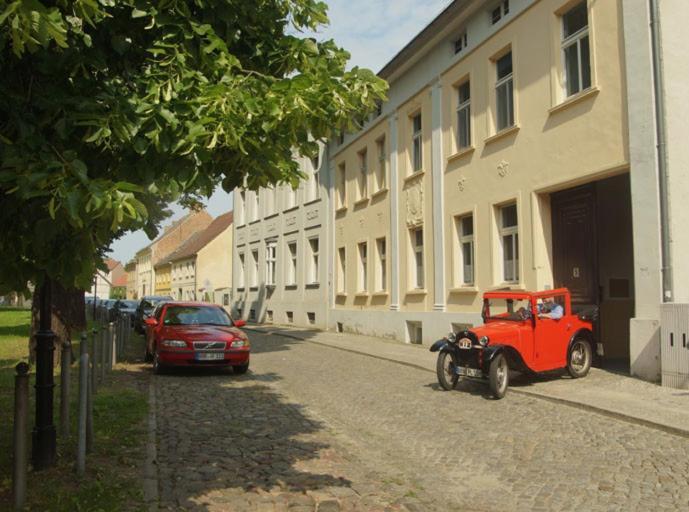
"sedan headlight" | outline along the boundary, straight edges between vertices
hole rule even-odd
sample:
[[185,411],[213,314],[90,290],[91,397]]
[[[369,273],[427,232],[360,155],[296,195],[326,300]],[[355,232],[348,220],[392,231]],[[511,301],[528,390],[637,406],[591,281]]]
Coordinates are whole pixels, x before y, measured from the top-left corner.
[[248,341],[244,340],[235,340],[229,343],[231,349],[232,348],[241,348],[247,346],[248,346]]
[[489,340],[488,336],[482,336],[479,340],[479,344],[484,347],[488,345]]
[[163,340],[162,345],[166,347],[170,347],[183,348],[187,346],[187,342],[180,340]]
[[456,341],[456,333],[452,332],[450,332],[447,336],[447,338],[448,342],[453,343]]

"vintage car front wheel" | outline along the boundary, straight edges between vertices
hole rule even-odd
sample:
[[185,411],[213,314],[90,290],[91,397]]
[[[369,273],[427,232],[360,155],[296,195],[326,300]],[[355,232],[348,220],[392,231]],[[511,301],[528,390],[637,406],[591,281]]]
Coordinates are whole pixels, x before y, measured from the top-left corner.
[[438,382],[443,389],[447,391],[454,389],[458,383],[459,377],[455,372],[456,364],[451,353],[444,351],[439,353],[436,366]]
[[567,369],[572,378],[578,378],[585,377],[589,372],[592,361],[592,351],[590,343],[586,340],[581,338],[576,338],[570,348],[567,365]]
[[509,367],[504,354],[498,354],[491,362],[489,370],[489,384],[491,392],[496,399],[502,399],[505,395],[507,391],[509,383]]

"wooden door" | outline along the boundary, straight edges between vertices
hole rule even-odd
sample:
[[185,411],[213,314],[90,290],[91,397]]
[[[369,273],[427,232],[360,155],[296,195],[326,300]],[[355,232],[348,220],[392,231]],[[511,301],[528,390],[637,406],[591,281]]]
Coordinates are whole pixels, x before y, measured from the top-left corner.
[[555,288],[564,287],[570,289],[573,305],[597,305],[599,301],[599,290],[597,261],[596,204],[595,185],[592,184],[551,194],[554,284]]

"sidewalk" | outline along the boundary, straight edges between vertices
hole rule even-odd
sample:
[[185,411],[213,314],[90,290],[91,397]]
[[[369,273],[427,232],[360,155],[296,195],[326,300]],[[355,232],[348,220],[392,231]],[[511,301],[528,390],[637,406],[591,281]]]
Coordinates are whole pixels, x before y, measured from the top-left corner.
[[[529,395],[593,411],[620,419],[644,425],[689,438],[689,391],[663,387],[593,367],[586,378],[575,380],[561,376],[518,379],[510,388],[510,392]],[[435,373],[436,354],[430,352],[427,346],[411,345],[393,341],[347,333],[341,334],[304,328],[292,328],[284,326],[252,326],[246,326],[247,330],[297,339],[398,363]]]

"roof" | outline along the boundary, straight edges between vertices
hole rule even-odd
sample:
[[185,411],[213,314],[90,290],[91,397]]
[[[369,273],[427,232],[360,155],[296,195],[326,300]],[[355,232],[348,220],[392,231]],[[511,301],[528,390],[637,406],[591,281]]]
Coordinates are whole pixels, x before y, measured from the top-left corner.
[[202,212],[207,214],[204,209],[199,211],[192,211],[179,219],[170,223],[170,225],[163,227],[163,232],[146,246],[139,250],[136,254],[140,254],[152,248],[152,246],[170,234],[176,228],[189,219],[193,216],[202,213]]
[[114,270],[117,266],[121,266],[121,263],[117,260],[115,260],[111,258],[106,258],[104,261],[109,271],[110,271]]
[[160,265],[164,262],[171,262],[176,261],[194,256],[202,249],[223,232],[232,224],[233,218],[233,212],[231,211],[215,218],[205,230],[198,232],[193,235],[176,250],[167,257],[160,260]]

